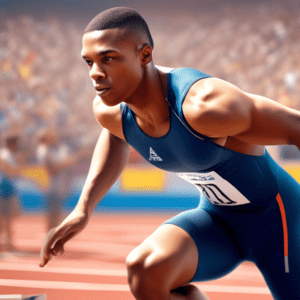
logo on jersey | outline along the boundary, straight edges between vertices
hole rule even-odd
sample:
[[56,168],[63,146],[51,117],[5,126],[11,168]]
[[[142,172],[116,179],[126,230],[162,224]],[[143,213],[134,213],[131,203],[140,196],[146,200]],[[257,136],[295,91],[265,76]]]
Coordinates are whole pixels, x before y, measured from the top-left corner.
[[230,183],[215,172],[206,173],[177,173],[178,176],[187,181],[195,185],[201,192],[212,204],[224,206],[235,206],[250,203],[250,201],[242,194]]
[[163,161],[150,146],[150,154],[149,161]]

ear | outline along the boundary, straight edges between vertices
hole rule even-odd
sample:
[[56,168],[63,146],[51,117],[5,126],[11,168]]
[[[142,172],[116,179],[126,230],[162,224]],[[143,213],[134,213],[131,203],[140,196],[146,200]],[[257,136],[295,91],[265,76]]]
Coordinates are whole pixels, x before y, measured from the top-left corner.
[[144,45],[143,47],[140,51],[140,56],[141,64],[142,66],[146,66],[148,63],[152,61],[152,47],[148,44]]

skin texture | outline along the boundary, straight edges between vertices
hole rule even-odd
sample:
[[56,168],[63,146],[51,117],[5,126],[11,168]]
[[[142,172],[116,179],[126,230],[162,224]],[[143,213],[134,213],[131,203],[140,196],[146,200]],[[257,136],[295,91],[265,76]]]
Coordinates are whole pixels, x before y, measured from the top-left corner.
[[[120,103],[125,102],[134,113],[138,124],[142,131],[152,137],[161,137],[169,131],[170,119],[166,95],[166,74],[155,67],[152,58],[152,50],[145,40],[135,38],[124,40],[124,30],[116,29],[89,32],[83,36],[82,55],[89,68],[89,74],[96,89],[109,88],[98,92],[93,104],[95,117],[104,128],[95,149],[90,169],[79,201],[73,212],[57,227],[51,230],[46,237],[41,252],[41,267],[48,263],[52,256],[63,252],[63,247],[66,242],[83,230],[96,206],[117,179],[125,166],[129,155],[129,146],[125,140],[122,127]],[[262,155],[264,151],[263,144],[296,144],[300,149],[300,113],[260,96],[249,94],[226,82],[215,78],[207,78],[195,83],[188,93],[183,104],[183,112],[187,121],[196,131],[209,137],[218,144],[239,152],[251,155]],[[195,243],[185,231],[173,225],[164,225],[158,229],[138,247],[131,252],[127,258],[128,282],[131,290],[136,299],[160,299],[209,299],[192,285],[186,285],[193,277],[197,268],[198,254]]]

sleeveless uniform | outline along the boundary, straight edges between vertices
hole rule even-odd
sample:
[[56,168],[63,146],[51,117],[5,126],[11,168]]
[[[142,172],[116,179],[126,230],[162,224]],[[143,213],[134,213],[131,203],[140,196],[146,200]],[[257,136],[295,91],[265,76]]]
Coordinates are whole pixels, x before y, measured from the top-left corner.
[[154,138],[147,135],[140,129],[136,122],[134,113],[125,104],[121,104],[123,129],[126,140],[134,148],[147,160],[156,167],[167,171],[176,172],[178,176],[195,185],[201,192],[199,207],[184,212],[167,221],[166,224],[174,224],[188,232],[197,245],[199,256],[197,271],[192,281],[202,281],[216,279],[230,272],[242,262],[247,260],[255,263],[263,275],[275,299],[300,299],[300,239],[299,235],[300,217],[300,185],[279,166],[275,163],[266,150],[263,156],[246,155],[225,148],[214,143],[208,138],[194,131],[185,120],[182,110],[182,104],[189,89],[197,81],[210,76],[194,69],[184,68],[173,70],[167,74],[167,99],[169,103],[170,121],[170,129],[164,137]]

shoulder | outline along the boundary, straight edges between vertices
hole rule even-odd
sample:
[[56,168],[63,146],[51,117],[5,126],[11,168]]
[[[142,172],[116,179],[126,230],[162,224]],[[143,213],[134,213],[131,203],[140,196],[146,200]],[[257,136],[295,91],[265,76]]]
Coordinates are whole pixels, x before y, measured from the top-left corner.
[[93,105],[93,110],[97,121],[104,127],[113,121],[114,121],[120,110],[120,107],[118,106],[114,106],[112,107],[106,106],[101,100],[98,96],[94,98]]
[[168,73],[174,70],[174,68],[173,68],[162,66],[155,65],[156,68],[162,73]]
[[101,126],[107,129],[113,134],[122,139],[125,139],[124,134],[123,136],[122,119],[122,114],[120,105],[118,105],[111,107],[107,106],[101,101],[100,97],[96,96],[93,102],[93,109],[96,119]]
[[186,97],[191,97],[195,100],[198,99],[199,101],[207,103],[208,100],[215,100],[221,97],[228,97],[233,100],[238,97],[239,98],[246,96],[246,93],[241,90],[236,86],[224,80],[212,77],[208,77],[210,78],[205,78],[194,83],[190,89]]
[[234,85],[217,78],[205,78],[193,84],[185,98],[183,105],[183,112],[187,121],[195,130],[204,135],[211,137],[217,137],[233,135],[245,129],[249,125],[253,102],[251,98],[244,92]]

